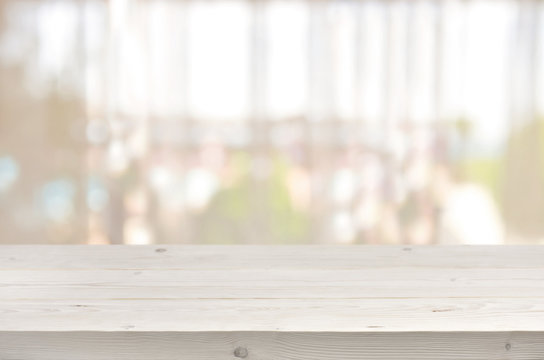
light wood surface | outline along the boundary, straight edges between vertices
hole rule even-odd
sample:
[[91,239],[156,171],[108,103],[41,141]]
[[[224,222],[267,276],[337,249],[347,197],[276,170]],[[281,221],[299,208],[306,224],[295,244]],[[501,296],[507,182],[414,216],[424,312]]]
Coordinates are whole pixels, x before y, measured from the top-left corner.
[[76,246],[0,246],[0,360],[268,360],[442,360],[544,359],[544,247],[372,247],[294,246],[290,247],[244,246],[147,246],[133,247],[111,246],[96,247]]
[[544,248],[527,246],[517,247],[416,247],[374,246],[345,247],[311,246],[274,247],[264,246],[94,246],[1,246],[0,251],[0,332],[116,331],[145,332],[316,332],[380,333],[395,332],[481,332],[544,331]]

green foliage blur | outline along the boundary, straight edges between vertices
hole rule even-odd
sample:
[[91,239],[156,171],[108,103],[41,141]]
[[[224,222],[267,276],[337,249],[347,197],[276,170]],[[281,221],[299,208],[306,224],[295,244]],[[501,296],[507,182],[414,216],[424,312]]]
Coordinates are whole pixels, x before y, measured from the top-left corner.
[[467,157],[460,160],[457,165],[461,170],[464,180],[477,183],[488,189],[498,204],[507,226],[520,236],[534,237],[544,232],[544,119],[529,122],[513,130],[508,138],[504,153],[493,157]]
[[286,244],[310,242],[308,237],[310,224],[308,215],[294,208],[291,202],[286,182],[288,173],[288,161],[284,156],[278,153],[273,153],[270,168],[270,175],[257,180],[251,173],[252,160],[247,153],[241,151],[233,155],[234,181],[220,190],[215,196],[204,213],[199,216],[197,229],[199,242],[211,244],[264,243]]

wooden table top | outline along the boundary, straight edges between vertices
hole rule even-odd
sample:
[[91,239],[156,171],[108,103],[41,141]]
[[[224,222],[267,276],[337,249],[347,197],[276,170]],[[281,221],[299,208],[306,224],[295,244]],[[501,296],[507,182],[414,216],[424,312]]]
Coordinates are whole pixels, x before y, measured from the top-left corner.
[[0,331],[178,331],[182,332],[225,331],[338,332],[371,332],[544,331],[544,246],[449,246],[427,247],[399,246],[87,246],[0,246]]

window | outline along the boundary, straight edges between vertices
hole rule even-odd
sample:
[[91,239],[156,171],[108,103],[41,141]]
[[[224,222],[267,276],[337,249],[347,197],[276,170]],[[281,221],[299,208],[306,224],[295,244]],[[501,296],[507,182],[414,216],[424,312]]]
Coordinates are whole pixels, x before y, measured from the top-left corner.
[[9,0],[0,4],[0,228],[4,242],[31,243],[453,243],[537,242],[544,240],[544,145],[542,119],[544,109],[543,72],[544,39],[543,3],[536,1],[483,0],[411,1],[349,0],[314,1],[290,0],[184,0],[107,1],[93,0]]

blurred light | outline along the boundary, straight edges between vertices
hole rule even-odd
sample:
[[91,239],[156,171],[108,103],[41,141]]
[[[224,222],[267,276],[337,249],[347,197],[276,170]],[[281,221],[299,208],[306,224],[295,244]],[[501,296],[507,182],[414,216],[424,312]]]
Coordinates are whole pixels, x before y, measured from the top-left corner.
[[152,235],[149,228],[143,220],[139,218],[135,217],[127,220],[124,225],[124,243],[128,245],[144,245],[152,243]]
[[100,182],[95,178],[91,178],[88,183],[87,196],[87,205],[92,211],[99,212],[105,209],[109,201],[109,196],[108,192]]
[[354,213],[358,228],[363,231],[367,231],[371,230],[376,227],[380,220],[380,216],[381,202],[375,191],[370,193],[366,194],[363,201],[359,202],[356,207]]
[[202,168],[192,169],[187,175],[186,184],[186,198],[187,206],[196,210],[203,209],[209,202],[217,190],[219,183],[217,177],[211,172]]
[[76,190],[73,182],[67,179],[62,179],[60,180],[52,181],[43,186],[41,191],[40,198],[42,209],[46,218],[49,220],[56,222],[62,222],[68,219],[72,215],[74,214],[74,198]]
[[456,186],[448,195],[444,205],[443,225],[445,233],[445,242],[450,242],[475,245],[486,244],[501,244],[504,240],[503,228],[493,200],[486,190],[481,186],[470,184]]
[[311,194],[312,190],[311,175],[308,171],[300,167],[294,167],[288,174],[286,181],[287,186],[289,191],[290,197],[294,207],[298,210],[307,211],[311,202]]
[[124,171],[128,167],[129,163],[128,155],[126,154],[126,150],[124,144],[119,140],[114,140],[110,145],[108,149],[108,164],[109,170],[115,173],[120,173]]
[[15,183],[19,176],[19,167],[17,163],[13,158],[8,156],[3,156],[5,157],[0,157],[0,193],[6,191]]
[[352,215],[348,211],[343,211],[334,215],[333,220],[333,229],[334,237],[338,243],[352,243],[355,239],[356,232]]
[[157,190],[165,190],[169,184],[173,181],[173,177],[171,171],[167,168],[163,166],[155,166],[150,170],[149,175],[149,180],[153,188]]
[[332,197],[336,204],[347,204],[352,200],[356,190],[356,180],[352,169],[345,168],[336,171],[333,178],[332,183]]

